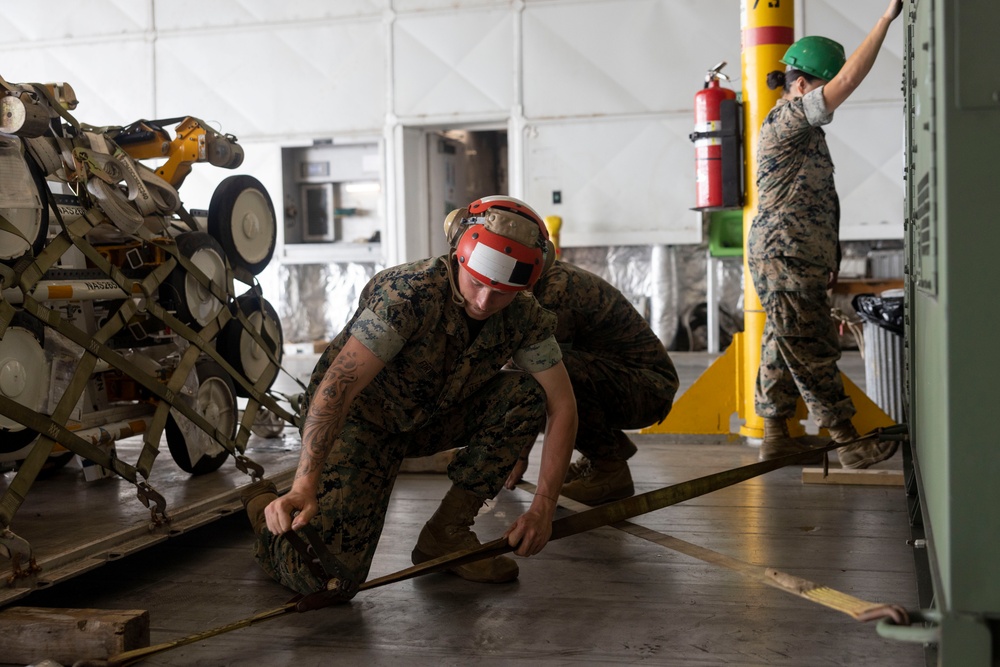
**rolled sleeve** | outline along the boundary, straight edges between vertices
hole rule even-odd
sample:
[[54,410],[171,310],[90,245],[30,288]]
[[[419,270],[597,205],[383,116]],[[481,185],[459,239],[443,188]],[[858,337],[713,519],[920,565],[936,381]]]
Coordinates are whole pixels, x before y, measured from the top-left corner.
[[517,350],[513,356],[514,363],[520,368],[530,373],[543,371],[557,364],[562,358],[562,352],[554,336],[550,336],[541,342]]
[[360,342],[382,361],[387,363],[395,357],[403,347],[406,340],[374,312],[370,309],[366,308],[352,325],[350,334]]
[[816,127],[830,123],[833,118],[833,114],[828,112],[826,108],[825,99],[823,96],[823,86],[820,86],[803,96],[802,101],[805,114],[810,125]]

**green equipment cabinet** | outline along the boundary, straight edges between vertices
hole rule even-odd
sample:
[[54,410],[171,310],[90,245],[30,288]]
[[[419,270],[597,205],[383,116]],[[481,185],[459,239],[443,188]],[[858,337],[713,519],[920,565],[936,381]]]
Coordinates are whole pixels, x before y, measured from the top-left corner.
[[996,256],[1000,235],[992,196],[1000,183],[1000,170],[991,165],[1000,152],[1000,79],[996,72],[996,36],[1000,20],[1000,2],[977,0],[909,0],[904,4],[905,32],[904,70],[906,163],[906,307],[905,356],[911,444],[907,475],[918,567],[925,565],[920,597],[931,621],[930,627],[911,627],[911,640],[930,644],[931,659],[944,666],[976,667],[999,664],[1000,575],[996,564],[1000,540],[1000,454],[997,444],[996,396],[1000,365],[1000,347],[993,345],[1000,325],[996,300],[989,296],[1000,282],[1000,264]]

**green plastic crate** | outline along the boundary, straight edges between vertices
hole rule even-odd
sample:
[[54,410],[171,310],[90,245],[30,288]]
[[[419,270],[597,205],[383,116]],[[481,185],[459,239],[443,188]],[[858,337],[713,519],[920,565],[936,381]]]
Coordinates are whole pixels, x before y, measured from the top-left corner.
[[709,228],[709,246],[710,254],[714,257],[739,256],[743,254],[743,209],[737,210],[718,211],[710,213]]

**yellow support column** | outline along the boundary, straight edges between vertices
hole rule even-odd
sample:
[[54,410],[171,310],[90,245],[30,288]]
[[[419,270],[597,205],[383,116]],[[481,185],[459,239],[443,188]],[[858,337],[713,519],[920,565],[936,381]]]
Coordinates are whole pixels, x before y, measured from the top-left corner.
[[738,396],[734,383],[741,360],[742,349],[737,340],[742,334],[737,333],[729,347],[674,403],[668,416],[661,422],[643,429],[642,433],[657,433],[727,435],[731,433],[730,420],[738,405]]
[[[765,81],[768,72],[785,69],[780,60],[794,40],[794,2],[762,1],[756,2],[744,2],[741,19],[742,33],[742,79],[744,122],[745,187],[746,197],[743,212],[744,247],[758,205],[758,195],[756,186],[757,168],[757,142],[762,122],[781,96],[782,90],[769,90]],[[754,401],[755,385],[760,361],[761,339],[766,318],[749,273],[747,253],[744,251],[744,363],[737,381],[742,388],[739,412],[744,421],[739,433],[747,437],[759,439],[763,437],[763,420],[756,414]],[[793,436],[803,434],[802,426],[796,422],[789,425]]]

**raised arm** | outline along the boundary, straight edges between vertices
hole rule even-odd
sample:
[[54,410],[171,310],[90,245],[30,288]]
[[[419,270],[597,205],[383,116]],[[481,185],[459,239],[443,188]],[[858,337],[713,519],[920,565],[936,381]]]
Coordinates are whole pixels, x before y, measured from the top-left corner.
[[[386,365],[354,337],[350,337],[327,371],[312,397],[302,431],[300,458],[291,490],[268,505],[265,511],[268,528],[273,534],[280,534],[303,526],[318,512],[317,493],[323,468],[334,443],[341,431],[352,402]],[[300,513],[293,520],[292,515],[296,510]]]
[[902,7],[902,0],[890,0],[888,7],[858,48],[850,56],[837,74],[823,86],[823,94],[827,112],[831,113],[847,99],[861,83],[871,70],[892,21],[900,14]]
[[534,555],[543,548],[549,539],[558,496],[562,486],[574,447],[577,428],[576,402],[568,374],[562,361],[548,369],[532,375],[546,392],[547,426],[543,446],[537,489],[529,510],[516,520],[506,533],[510,544],[517,546],[515,553],[522,556]]

